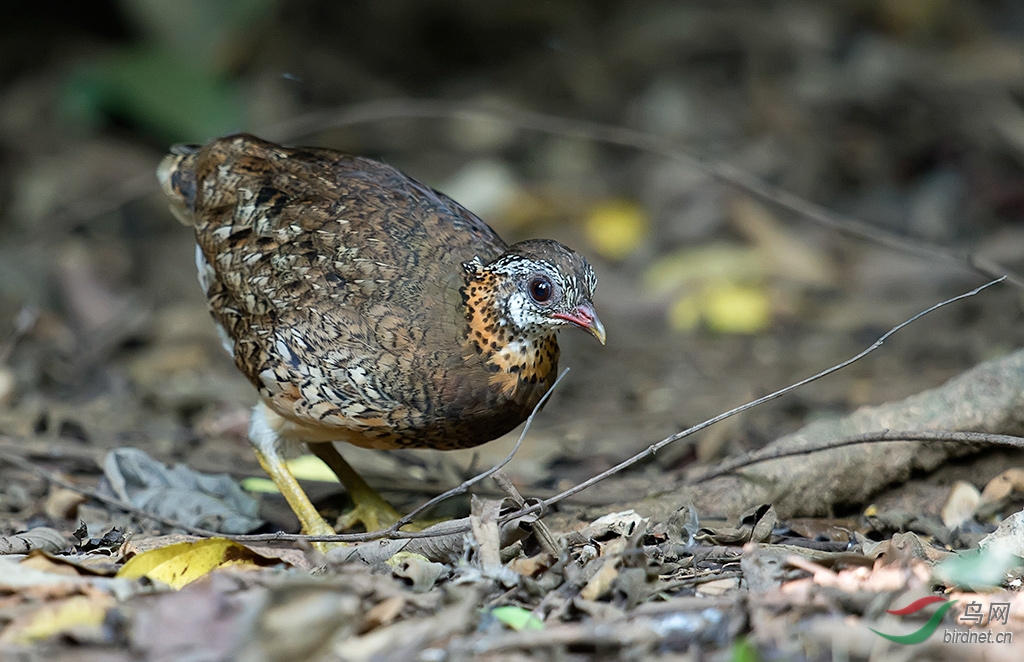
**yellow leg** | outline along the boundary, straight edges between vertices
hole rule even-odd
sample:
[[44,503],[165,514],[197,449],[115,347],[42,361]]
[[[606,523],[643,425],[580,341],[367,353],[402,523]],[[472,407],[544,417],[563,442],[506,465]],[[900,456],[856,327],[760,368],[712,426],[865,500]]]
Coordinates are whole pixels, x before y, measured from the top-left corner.
[[268,457],[258,449],[254,451],[260,464],[272,480],[302,524],[302,532],[309,535],[330,535],[335,533],[334,529],[322,518],[297,481],[280,458],[272,458]]
[[366,483],[340,454],[332,443],[312,443],[308,445],[312,452],[324,462],[337,476],[355,504],[354,508],[340,517],[337,524],[339,530],[344,530],[361,523],[368,532],[376,531],[389,527],[400,519],[400,514]]
[[[280,439],[276,431],[267,421],[267,412],[262,404],[255,406],[250,425],[249,438],[259,463],[274,483],[300,521],[302,532],[308,535],[332,535],[336,532],[320,515],[298,482],[288,469],[279,451]],[[314,548],[325,553],[331,547],[341,543],[312,543]]]

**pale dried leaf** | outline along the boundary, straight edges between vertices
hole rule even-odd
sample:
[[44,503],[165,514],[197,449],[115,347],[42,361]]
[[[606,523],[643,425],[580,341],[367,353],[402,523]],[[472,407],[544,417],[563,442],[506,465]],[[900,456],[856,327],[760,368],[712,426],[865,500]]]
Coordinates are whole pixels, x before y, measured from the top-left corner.
[[55,553],[69,549],[69,544],[64,535],[54,529],[46,527],[38,527],[25,532],[0,537],[0,554],[26,554],[37,549]]
[[384,540],[347,546],[333,546],[326,552],[325,556],[328,566],[335,568],[347,563],[360,562],[372,565],[382,564],[408,547],[413,541],[407,540]]
[[535,576],[551,567],[555,561],[555,558],[549,554],[543,552],[534,556],[514,559],[507,564],[509,568],[518,574],[525,576]]
[[740,580],[737,576],[729,578],[723,578],[710,581],[700,584],[697,588],[697,594],[703,596],[720,596],[739,588]]
[[981,502],[982,495],[974,485],[964,481],[956,481],[951,488],[949,496],[941,511],[942,520],[944,525],[951,530],[955,529],[973,516]]
[[1024,557],[1024,511],[1020,511],[1005,518],[994,532],[989,534],[979,542],[979,548],[984,549],[999,549],[1018,557]]
[[601,540],[613,537],[629,537],[640,527],[647,527],[648,520],[640,516],[633,510],[627,510],[602,516],[594,521],[585,529],[581,533],[585,538],[593,540]]
[[185,525],[238,534],[253,530],[261,524],[258,502],[243,491],[236,481],[226,474],[212,475],[196,472],[181,464],[171,467],[153,459],[143,451],[133,448],[119,448],[110,452],[104,460],[104,487],[115,496],[136,506],[145,512],[179,521]]
[[486,572],[495,570],[501,567],[500,554],[500,533],[497,521],[501,507],[500,501],[478,499],[474,494],[471,503],[471,514],[470,519],[473,536],[476,542],[480,567]]
[[447,573],[447,566],[430,561],[420,555],[402,552],[392,558],[393,566],[393,574],[397,577],[408,580],[414,593],[423,593],[429,590],[443,573]]

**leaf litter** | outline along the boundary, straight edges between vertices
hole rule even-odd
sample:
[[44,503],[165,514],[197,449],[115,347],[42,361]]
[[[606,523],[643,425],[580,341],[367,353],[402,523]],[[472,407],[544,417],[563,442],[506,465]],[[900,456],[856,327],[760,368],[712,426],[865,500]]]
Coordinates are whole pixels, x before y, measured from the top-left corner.
[[[270,560],[270,565],[198,563],[207,572],[175,592],[158,580],[113,577],[128,561],[178,545],[201,550],[197,537],[154,535],[175,529],[79,495],[71,488],[95,485],[107,450],[143,446],[168,469],[176,462],[241,480],[259,471],[243,438],[249,386],[234,373],[195,298],[188,238],[146,227],[161,218],[147,209],[119,210],[82,221],[96,191],[137,180],[151,187],[155,150],[123,141],[125,122],[166,132],[166,118],[136,99],[118,108],[117,145],[102,134],[54,131],[49,112],[19,114],[3,127],[5,162],[28,164],[11,187],[13,220],[45,240],[0,245],[4,311],[58,296],[68,315],[46,304],[11,352],[0,343],[0,427],[2,448],[51,471],[67,488],[7,461],[0,468],[0,533],[9,553],[0,558],[0,655],[61,659],[579,659],[886,659],[890,657],[1015,659],[1011,647],[958,647],[931,640],[908,652],[870,632],[910,632],[928,619],[886,614],[928,596],[975,604],[985,619],[943,623],[953,629],[1021,631],[1021,567],[1012,557],[961,553],[981,546],[1020,549],[1019,455],[996,456],[973,445],[931,441],[866,443],[826,452],[806,452],[813,442],[914,426],[1020,434],[1019,377],[1006,370],[1019,338],[1019,294],[996,294],[937,324],[916,327],[916,342],[887,344],[887,358],[792,396],[781,408],[732,419],[714,439],[681,440],[626,476],[615,476],[527,520],[502,521],[514,507],[492,505],[508,492],[485,481],[473,487],[482,505],[455,500],[438,537],[369,542],[318,555],[298,542],[235,542]],[[936,290],[964,282],[921,243],[926,260],[821,239],[805,224],[790,232],[762,191],[736,196],[724,167],[700,173],[664,145],[699,135],[736,166],[797,191],[844,190],[836,209],[884,209],[868,218],[932,237],[971,235],[1004,219],[956,206],[956,192],[971,188],[972,207],[1016,206],[1019,172],[993,164],[1013,161],[1020,142],[1020,110],[999,96],[997,112],[984,112],[988,87],[1019,85],[1020,57],[1011,20],[987,43],[991,7],[971,10],[966,31],[943,3],[872,2],[852,35],[832,10],[783,7],[786,17],[730,10],[745,25],[752,14],[781,29],[740,30],[723,54],[720,40],[681,40],[665,11],[629,9],[596,52],[574,42],[543,44],[607,71],[647,72],[657,80],[629,103],[639,127],[665,127],[645,138],[665,159],[634,162],[615,150],[609,167],[584,170],[578,163],[600,162],[602,146],[563,137],[518,142],[516,126],[471,114],[491,135],[457,130],[460,145],[478,155],[514,146],[551,185],[539,191],[497,157],[482,159],[507,169],[509,182],[493,184],[496,220],[529,231],[565,233],[604,262],[601,294],[623,341],[597,360],[564,343],[577,378],[544,414],[555,422],[524,447],[509,471],[528,498],[563,490],[702,417],[845,350]],[[375,475],[402,499],[433,495],[489,463],[494,444],[469,454],[394,454]],[[663,52],[718,66],[734,51],[754,65],[738,79],[759,95],[753,104],[709,105],[682,70],[665,71]],[[123,490],[121,500],[209,528],[252,511],[224,505],[228,490],[203,508],[174,509],[174,497],[137,500]],[[585,105],[616,96],[619,80],[564,64],[582,116],[617,116],[616,109]],[[804,452],[756,462],[698,484],[691,460],[712,463],[774,439],[768,453]],[[980,241],[996,259],[1019,263],[1021,232],[1007,226]],[[943,136],[928,136],[928,119],[901,110],[914,94],[937,102]],[[279,499],[265,495],[259,515],[269,531],[295,529]],[[1008,355],[917,401],[906,396],[1002,352]],[[557,181],[574,169],[597,193],[586,200]],[[255,70],[238,35],[222,64]],[[350,83],[376,99],[381,82],[369,66]],[[378,119],[416,104],[402,101],[355,110]],[[885,142],[871,116],[917,145]],[[421,173],[453,159],[422,149]],[[720,25],[716,10],[686,8],[685,15]],[[642,292],[651,265],[661,268],[661,289]],[[844,172],[838,183],[815,173],[834,160]],[[521,77],[560,90],[557,72]],[[162,34],[186,44],[169,21],[154,21]],[[831,415],[866,403],[877,407],[846,418]],[[1007,622],[991,622],[992,607],[1009,605]],[[345,127],[358,146],[382,142]],[[772,40],[799,33],[797,52]],[[267,84],[272,107],[294,109]],[[983,85],[959,108],[973,74]],[[754,135],[745,128],[781,125],[781,132]],[[795,159],[784,145],[795,142],[811,148]],[[638,179],[636,207],[620,206]],[[395,131],[411,161],[421,152]],[[13,79],[12,96],[25,99],[24,83]],[[850,49],[819,48],[834,36]],[[232,425],[202,425],[227,413]],[[871,78],[881,60],[888,82]],[[566,220],[541,229],[537,217]],[[821,422],[786,438],[809,418]],[[727,234],[698,229],[728,223]],[[1012,147],[1002,152],[990,128]]]
[[[975,537],[983,551],[958,555],[949,547],[992,518],[981,514],[986,503],[1011,504],[1020,482],[1011,470],[994,477],[984,492],[955,482],[931,514],[868,507],[841,529],[826,520],[811,538],[786,519],[814,516],[847,503],[864,503],[870,493],[832,480],[837,474],[850,481],[867,457],[880,452],[888,460],[876,482],[905,480],[910,467],[930,468],[977,450],[976,446],[892,444],[893,448],[847,446],[829,450],[827,439],[883,428],[1015,431],[1022,354],[1015,353],[979,366],[939,388],[797,431],[754,455],[722,464],[735,467],[694,489],[702,474],[680,475],[679,487],[636,502],[634,507],[584,518],[592,506],[580,505],[540,518],[520,511],[531,506],[502,471],[493,475],[506,500],[471,497],[469,518],[444,521],[421,534],[333,547],[326,555],[287,548],[271,539],[261,550],[228,538],[141,538],[137,541],[113,528],[97,539],[76,530],[77,552],[58,529],[36,528],[8,535],[0,582],[0,645],[13,653],[27,646],[111,645],[122,641],[153,656],[181,657],[212,649],[226,659],[428,659],[550,651],[644,655],[682,654],[704,647],[727,649],[741,634],[756,630],[759,644],[792,651],[773,614],[790,609],[812,620],[837,609],[857,618],[856,628],[891,627],[883,613],[895,602],[939,592],[974,600],[978,589],[990,590],[988,603],[1009,604],[1006,628],[1018,628],[1020,603],[1010,593],[1020,582],[1019,526],[1013,515],[986,538]],[[204,475],[181,465],[171,467],[133,449],[113,449],[102,462],[105,484],[94,496],[131,508],[132,515],[180,519],[183,527],[198,525],[248,532],[262,524],[257,501],[242,491],[233,477]],[[879,640],[848,641],[852,654],[868,654]],[[51,520],[65,520],[83,505],[49,509]],[[788,490],[802,489],[799,499],[776,488],[782,470]],[[59,486],[74,493],[74,485],[61,477]]]

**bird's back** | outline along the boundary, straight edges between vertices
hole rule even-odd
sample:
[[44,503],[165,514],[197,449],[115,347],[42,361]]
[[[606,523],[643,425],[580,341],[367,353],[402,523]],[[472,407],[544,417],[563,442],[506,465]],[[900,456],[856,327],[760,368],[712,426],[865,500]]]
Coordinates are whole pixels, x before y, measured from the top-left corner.
[[272,409],[293,423],[296,436],[319,442],[332,438],[372,447],[417,446],[456,447],[480,444],[511,429],[523,419],[545,388],[510,397],[488,386],[488,370],[466,346],[463,264],[476,258],[488,262],[502,253],[507,246],[485,223],[450,199],[382,163],[329,150],[308,148],[289,149],[239,134],[196,148],[179,148],[162,163],[158,176],[178,218],[195,227],[200,278],[214,317],[237,364]]

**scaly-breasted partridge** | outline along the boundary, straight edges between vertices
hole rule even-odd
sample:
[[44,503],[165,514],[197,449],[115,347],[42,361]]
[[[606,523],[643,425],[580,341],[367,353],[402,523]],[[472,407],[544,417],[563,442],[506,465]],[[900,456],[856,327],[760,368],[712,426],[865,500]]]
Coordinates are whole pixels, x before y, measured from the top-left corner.
[[[568,324],[585,329],[604,344],[605,333],[591,303],[596,280],[588,261],[565,246],[552,240],[530,240],[508,246],[488,225],[448,197],[380,162],[321,148],[287,148],[246,135],[234,135],[199,146],[177,146],[159,167],[158,178],[176,216],[195,230],[198,276],[224,345],[260,395],[248,433],[259,460],[296,513],[306,534],[332,533],[282,461],[282,444],[303,441],[337,473],[357,504],[370,491],[329,442],[342,441],[369,448],[466,448],[492,440],[522,423],[554,381],[559,352],[555,331]],[[370,500],[357,518],[373,530],[382,502]]]

